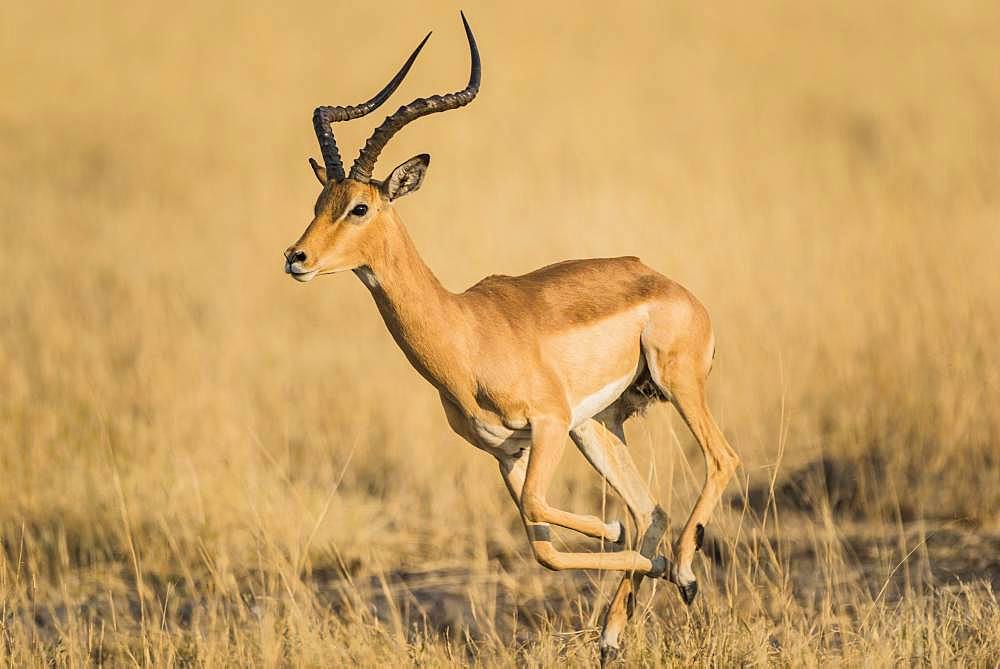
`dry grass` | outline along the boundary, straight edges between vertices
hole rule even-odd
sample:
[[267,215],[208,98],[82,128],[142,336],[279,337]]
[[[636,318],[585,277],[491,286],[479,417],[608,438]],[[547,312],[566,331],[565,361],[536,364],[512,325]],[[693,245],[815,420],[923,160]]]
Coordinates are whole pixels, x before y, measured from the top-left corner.
[[[281,273],[280,252],[304,228],[317,189],[304,157],[317,154],[308,118],[315,104],[355,102],[375,89],[429,26],[437,32],[399,98],[459,86],[467,68],[457,9],[448,3],[295,7],[107,2],[93,5],[9,4],[0,17],[0,282],[0,657],[10,664],[382,665],[542,665],[594,663],[596,622],[614,577],[544,571],[534,564],[492,461],[451,436],[432,392],[396,351],[363,287],[349,275],[296,286]],[[1000,657],[1000,271],[1000,68],[1000,14],[994,2],[785,2],[694,9],[660,3],[629,7],[530,4],[466,6],[485,56],[484,91],[469,109],[420,121],[400,135],[380,163],[383,170],[424,149],[435,155],[427,184],[400,208],[428,262],[456,291],[490,272],[516,273],[565,257],[636,253],[698,294],[711,309],[720,341],[711,390],[714,409],[746,465],[709,532],[698,603],[685,610],[672,586],[648,591],[628,638],[627,661],[645,665],[991,665]],[[698,451],[669,408],[629,426],[632,448],[678,528],[703,475]],[[561,505],[578,511],[603,509],[601,482],[573,452],[553,493]],[[343,146],[358,147],[372,123],[337,128]]]

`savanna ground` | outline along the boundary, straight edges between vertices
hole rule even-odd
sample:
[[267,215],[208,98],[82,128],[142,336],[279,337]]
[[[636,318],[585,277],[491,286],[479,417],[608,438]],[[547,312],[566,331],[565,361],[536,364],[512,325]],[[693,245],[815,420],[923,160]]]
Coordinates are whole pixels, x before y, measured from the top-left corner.
[[[0,8],[0,657],[10,665],[124,664],[365,666],[593,664],[598,618],[617,576],[545,571],[535,564],[493,461],[450,434],[433,390],[412,371],[387,334],[365,289],[350,275],[296,285],[281,273],[281,252],[307,224],[318,188],[304,159],[318,154],[309,119],[314,105],[357,102],[375,92],[428,28],[436,35],[388,110],[418,94],[459,89],[468,72],[457,6],[447,3],[265,5],[113,2],[52,4],[23,2]],[[1000,203],[1000,8],[992,2],[850,2],[614,5],[474,3],[465,6],[485,57],[483,92],[468,109],[420,120],[398,136],[381,160],[379,174],[421,150],[435,157],[425,186],[398,206],[427,261],[453,291],[494,272],[519,273],[562,258],[634,254],[692,289],[711,308],[720,346],[710,386],[713,409],[745,464],[720,507],[697,566],[702,592],[688,610],[671,584],[646,585],[627,640],[626,663],[640,665],[992,665],[1000,655]],[[673,411],[664,405],[628,427],[632,451],[678,530],[704,475],[700,452]],[[580,456],[570,448],[552,496],[562,508],[619,516],[621,511]],[[336,128],[345,156],[353,156],[379,116]],[[599,548],[566,532],[564,543]]]

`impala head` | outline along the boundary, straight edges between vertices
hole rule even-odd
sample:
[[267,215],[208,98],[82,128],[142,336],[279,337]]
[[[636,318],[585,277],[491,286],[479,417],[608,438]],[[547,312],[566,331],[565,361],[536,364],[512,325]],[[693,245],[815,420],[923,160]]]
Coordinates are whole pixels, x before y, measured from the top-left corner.
[[457,108],[468,104],[477,94],[480,81],[480,58],[474,37],[463,13],[462,18],[471,53],[471,72],[468,86],[460,92],[417,99],[388,116],[369,138],[346,176],[331,126],[332,122],[358,118],[373,111],[383,104],[402,82],[431,33],[424,38],[390,82],[369,101],[356,106],[319,107],[314,112],[313,123],[323,157],[323,166],[310,158],[310,163],[317,178],[323,186],[315,205],[313,219],[297,242],[285,251],[285,271],[298,281],[307,282],[317,275],[358,268],[366,263],[367,254],[378,241],[381,232],[391,219],[386,215],[394,200],[418,189],[421,185],[430,161],[429,154],[420,154],[399,165],[382,182],[372,178],[377,158],[392,136],[410,122],[422,116]]

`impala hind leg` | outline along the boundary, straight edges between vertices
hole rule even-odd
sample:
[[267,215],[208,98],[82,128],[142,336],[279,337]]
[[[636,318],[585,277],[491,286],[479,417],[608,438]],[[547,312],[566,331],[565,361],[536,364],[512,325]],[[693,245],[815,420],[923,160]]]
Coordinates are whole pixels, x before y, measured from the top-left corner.
[[637,469],[626,445],[622,425],[613,416],[614,407],[588,420],[570,432],[571,438],[587,460],[602,476],[625,503],[637,526],[640,535],[648,528],[657,505]]
[[656,577],[662,576],[667,567],[666,559],[661,556],[646,557],[637,551],[631,550],[609,553],[576,553],[557,551],[553,545],[550,534],[550,523],[579,530],[572,523],[575,515],[552,507],[547,503],[546,494],[565,446],[567,427],[561,420],[532,420],[532,447],[529,455],[520,497],[520,505],[529,540],[536,558],[540,564],[552,570],[575,569],[587,569],[629,571]]
[[706,480],[689,518],[675,543],[670,578],[678,587],[685,603],[690,605],[697,593],[697,582],[692,569],[694,554],[701,546],[705,527],[726,486],[739,465],[739,458],[714,420],[708,408],[704,386],[704,379],[692,376],[676,382],[670,386],[671,399],[695,437],[703,452],[706,463]]
[[[591,419],[571,432],[573,440],[587,459],[626,503],[636,523],[639,553],[652,559],[667,528],[667,515],[655,501],[638,471],[626,446],[621,422],[615,416],[617,409],[613,406],[595,419]],[[620,637],[634,610],[636,598],[644,575],[625,572],[605,612],[599,644],[602,666],[613,659],[620,652]]]

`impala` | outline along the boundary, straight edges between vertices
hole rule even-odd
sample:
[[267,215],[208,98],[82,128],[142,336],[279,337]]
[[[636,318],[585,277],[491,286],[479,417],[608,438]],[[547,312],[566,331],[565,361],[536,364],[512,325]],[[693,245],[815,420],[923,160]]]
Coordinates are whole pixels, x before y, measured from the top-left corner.
[[[632,257],[574,260],[554,264],[522,276],[490,276],[458,295],[445,290],[421,258],[393,206],[397,199],[420,188],[429,164],[429,154],[420,154],[402,163],[380,181],[372,178],[376,160],[392,136],[418,117],[462,107],[476,98],[482,68],[475,38],[463,14],[462,18],[471,54],[469,85],[459,92],[414,100],[386,118],[369,138],[346,176],[331,125],[373,112],[398,88],[429,36],[424,38],[390,82],[368,102],[355,106],[317,108],[313,120],[324,163],[309,159],[322,188],[315,205],[314,217],[300,238],[285,251],[285,272],[304,283],[319,275],[352,270],[370,291],[389,332],[415,369],[437,389],[449,425],[459,436],[496,458],[504,481],[522,517],[534,556],[547,569],[594,569],[626,572],[604,614],[600,643],[602,661],[614,656],[643,577],[665,578],[676,584],[685,603],[690,604],[698,591],[692,563],[710,515],[740,461],[709,412],[704,389],[714,356],[714,337],[707,310],[690,292]],[[656,551],[667,526],[667,516],[649,492],[626,447],[623,423],[650,403],[670,401],[683,417],[704,453],[707,470],[704,486],[668,560]],[[568,437],[624,501],[635,523],[637,540],[628,547],[625,524],[555,508],[546,499]],[[620,545],[614,552],[563,552],[552,545],[550,524]]]

